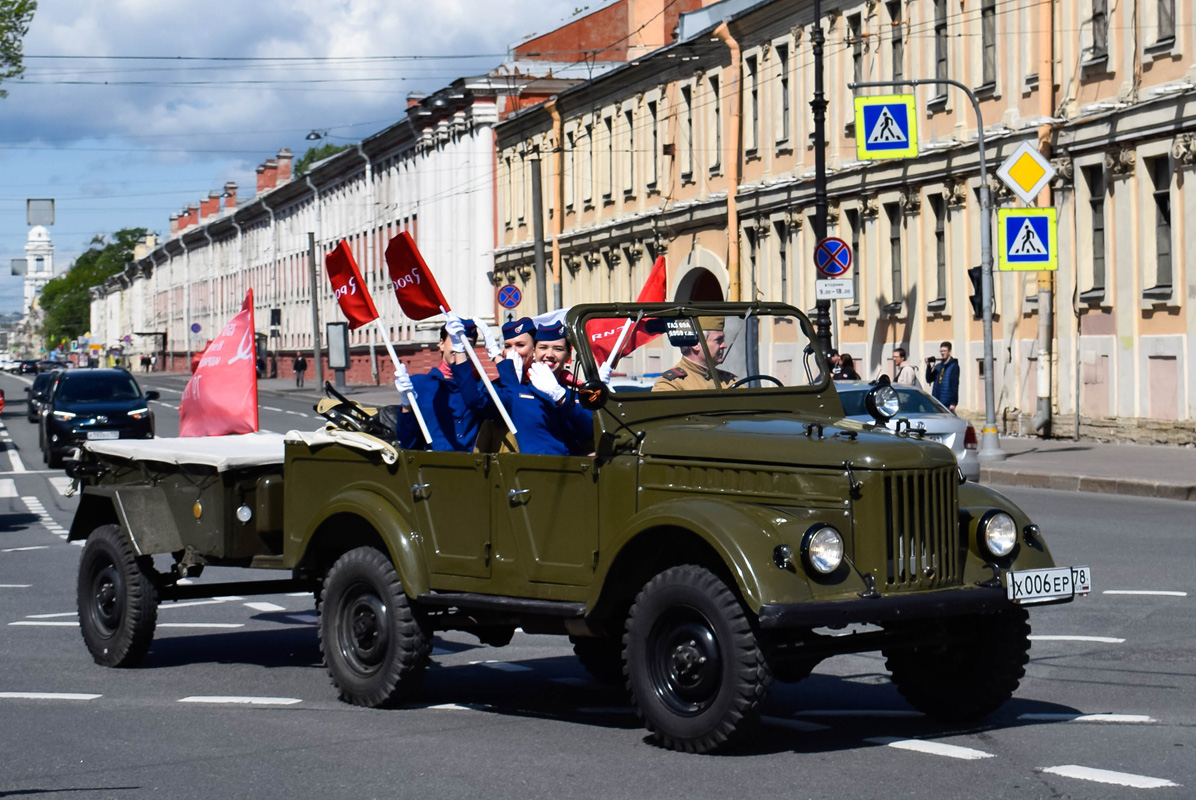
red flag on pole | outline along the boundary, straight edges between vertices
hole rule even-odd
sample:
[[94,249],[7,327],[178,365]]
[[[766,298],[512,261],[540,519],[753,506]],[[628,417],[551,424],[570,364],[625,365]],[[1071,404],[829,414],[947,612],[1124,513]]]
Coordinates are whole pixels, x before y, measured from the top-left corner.
[[[598,362],[607,361],[618,340],[623,328],[631,322],[625,318],[600,318],[587,321],[586,330],[592,353]],[[646,281],[635,302],[650,303],[665,301],[667,292],[667,276],[664,256],[658,256]],[[626,356],[639,347],[647,343],[660,334],[647,334],[642,323],[626,336],[619,356]]]
[[391,240],[386,249],[385,256],[396,297],[404,314],[414,320],[426,319],[450,308],[410,235],[404,230]]
[[242,309],[207,347],[183,393],[179,408],[180,420],[179,437],[217,436],[258,431],[258,412],[255,335],[252,288],[243,302]]
[[334,290],[334,295],[349,323],[350,329],[356,329],[377,319],[379,315],[360,273],[352,253],[345,240],[341,240],[337,247],[326,256],[326,269]]

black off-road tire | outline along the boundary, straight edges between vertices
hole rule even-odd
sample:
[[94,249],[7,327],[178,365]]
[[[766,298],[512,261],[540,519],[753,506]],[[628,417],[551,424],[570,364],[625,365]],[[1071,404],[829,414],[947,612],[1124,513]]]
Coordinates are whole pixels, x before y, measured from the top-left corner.
[[152,558],[136,556],[131,544],[117,524],[99,526],[90,535],[82,552],[77,583],[77,604],[80,629],[86,645],[96,663],[110,667],[131,667],[139,663],[149,651],[155,631],[158,597]]
[[935,719],[950,722],[971,721],[992,713],[1011,698],[1024,675],[1030,648],[1028,615],[1024,608],[1014,607],[1000,613],[953,618],[943,621],[934,632],[932,641],[925,644],[884,650],[886,665],[898,690],[914,708]]
[[745,738],[759,721],[760,708],[773,679],[747,612],[729,585],[705,568],[691,564],[669,568],[652,578],[639,593],[631,609],[624,637],[627,683],[634,707],[657,742],[667,749],[703,754],[727,747]]
[[394,566],[384,554],[371,547],[359,547],[341,556],[327,573],[319,606],[319,634],[321,651],[332,682],[344,702],[365,707],[390,707],[399,704],[418,689],[429,662],[432,646],[429,628],[406,596]]
[[574,652],[583,667],[596,682],[606,685],[622,685],[625,681],[623,650],[623,643],[620,639],[604,637],[587,637],[569,636]]

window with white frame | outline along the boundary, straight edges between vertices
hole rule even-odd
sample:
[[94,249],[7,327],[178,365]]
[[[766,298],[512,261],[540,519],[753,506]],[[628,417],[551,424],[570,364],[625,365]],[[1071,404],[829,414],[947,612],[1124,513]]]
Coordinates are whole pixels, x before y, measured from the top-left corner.
[[716,75],[708,77],[708,84],[710,96],[710,135],[707,140],[711,143],[709,159],[710,165],[709,172],[715,174],[721,170],[722,140],[722,103],[720,87],[720,76]]
[[621,149],[624,155],[621,159],[622,169],[622,188],[624,196],[632,196],[635,192],[635,172],[636,154],[634,108],[625,108],[623,115],[624,119]]
[[645,179],[647,190],[652,191],[656,189],[659,177],[659,166],[660,152],[658,103],[650,100],[646,105],[647,110],[648,138],[649,147],[645,160]]
[[776,140],[778,144],[788,143],[791,137],[791,120],[789,62],[789,46],[785,42],[775,45],[774,51],[776,55],[778,71],[776,84],[777,90],[776,117]]
[[744,148],[748,155],[754,154],[757,150],[759,145],[759,96],[758,73],[758,57],[750,56],[745,59],[746,97],[746,116],[744,128],[745,139]]
[[601,191],[604,201],[609,201],[612,196],[614,181],[614,120],[613,116],[608,115],[603,117],[603,163],[601,167]]
[[595,163],[594,154],[594,127],[592,123],[586,123],[584,127],[584,134],[582,139],[583,157],[581,175],[581,182],[582,202],[588,207],[592,207]]
[[575,183],[577,152],[575,137],[575,131],[569,130],[565,135],[565,151],[563,156],[564,168],[563,182],[564,186],[564,205],[567,210],[572,210],[575,200]]
[[895,81],[903,80],[904,76],[904,30],[902,16],[902,0],[891,0],[885,4],[891,28],[890,48],[891,62],[891,79]]
[[932,210],[934,227],[935,257],[935,293],[928,306],[928,310],[935,311],[943,311],[946,305],[947,289],[947,254],[946,227],[947,209],[945,199],[942,194],[934,194],[927,197]]
[[984,87],[995,86],[997,75],[997,35],[996,12],[996,0],[982,0],[981,11],[982,83]]
[[789,254],[788,227],[784,220],[778,220],[773,223],[777,252],[777,272],[780,284],[780,301],[786,303],[791,302],[789,286]]
[[843,214],[848,226],[848,233],[853,261],[850,273],[853,289],[853,300],[844,310],[850,313],[858,312],[861,303],[860,286],[860,276],[862,268],[862,254],[860,250],[861,236],[861,221],[859,211],[853,208],[851,209],[844,209]]
[[858,13],[846,16],[848,41],[851,47],[852,69],[852,81],[858,83],[863,81],[864,74],[863,23],[862,14]]
[[[1099,299],[1103,297],[1106,284],[1106,230],[1105,215],[1106,181],[1103,165],[1098,164],[1080,169],[1088,195],[1089,223],[1092,233],[1090,240],[1092,250],[1089,262],[1089,286],[1082,290],[1081,299]],[[1091,292],[1088,298],[1083,296]]]
[[[945,80],[949,78],[949,44],[947,10],[947,0],[934,0],[935,77],[940,80]],[[945,96],[945,87],[936,87],[936,95]]]
[[884,203],[884,207],[889,227],[889,242],[891,303],[900,303],[903,298],[903,284],[902,267],[903,263],[902,244],[902,211],[900,203]]
[[504,159],[504,173],[505,195],[503,207],[504,224],[506,228],[510,229],[512,225],[512,214],[514,203],[514,187],[513,164],[511,156],[507,155]]
[[1091,0],[1091,15],[1089,21],[1091,42],[1087,60],[1094,61],[1107,59],[1109,42],[1108,40],[1109,28],[1108,0]]
[[691,86],[682,86],[680,90],[681,104],[679,125],[680,129],[680,136],[681,178],[684,183],[692,180],[695,167],[694,115],[693,90]]
[[1155,272],[1154,285],[1143,293],[1148,297],[1156,299],[1165,299],[1171,297],[1173,269],[1172,229],[1170,192],[1172,173],[1169,155],[1165,154],[1154,158],[1146,159],[1147,170],[1150,176],[1154,209],[1155,245]]

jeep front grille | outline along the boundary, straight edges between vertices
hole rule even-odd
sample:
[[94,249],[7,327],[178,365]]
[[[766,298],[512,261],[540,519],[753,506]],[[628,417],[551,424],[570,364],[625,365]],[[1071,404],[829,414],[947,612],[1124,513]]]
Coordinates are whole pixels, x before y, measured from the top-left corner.
[[891,589],[929,589],[954,583],[958,580],[959,564],[959,530],[957,506],[958,475],[954,467],[933,470],[899,471],[884,474],[884,489],[886,513],[886,582]]

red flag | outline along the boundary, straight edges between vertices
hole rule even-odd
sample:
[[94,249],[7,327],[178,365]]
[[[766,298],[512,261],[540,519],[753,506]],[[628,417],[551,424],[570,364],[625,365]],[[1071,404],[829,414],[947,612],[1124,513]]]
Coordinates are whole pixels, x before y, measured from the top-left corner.
[[207,347],[183,393],[180,405],[180,437],[217,436],[258,431],[258,407],[256,373],[256,355],[252,289],[250,289],[239,312]]
[[360,273],[352,252],[345,241],[341,240],[337,247],[326,256],[326,269],[334,290],[335,297],[349,322],[350,329],[356,329],[377,319],[379,315]]
[[398,302],[405,315],[414,320],[423,320],[450,308],[410,235],[404,230],[389,242],[385,254],[389,273]]
[[[629,320],[625,318],[612,319],[608,318],[592,319],[586,323],[586,331],[594,357],[600,363],[605,362],[614,348],[623,329]],[[649,275],[638,296],[636,302],[648,303],[665,301],[667,290],[667,275],[664,256],[658,256]],[[650,334],[645,331],[642,322],[625,336],[619,357],[628,355],[637,348],[656,338],[660,334]]]

